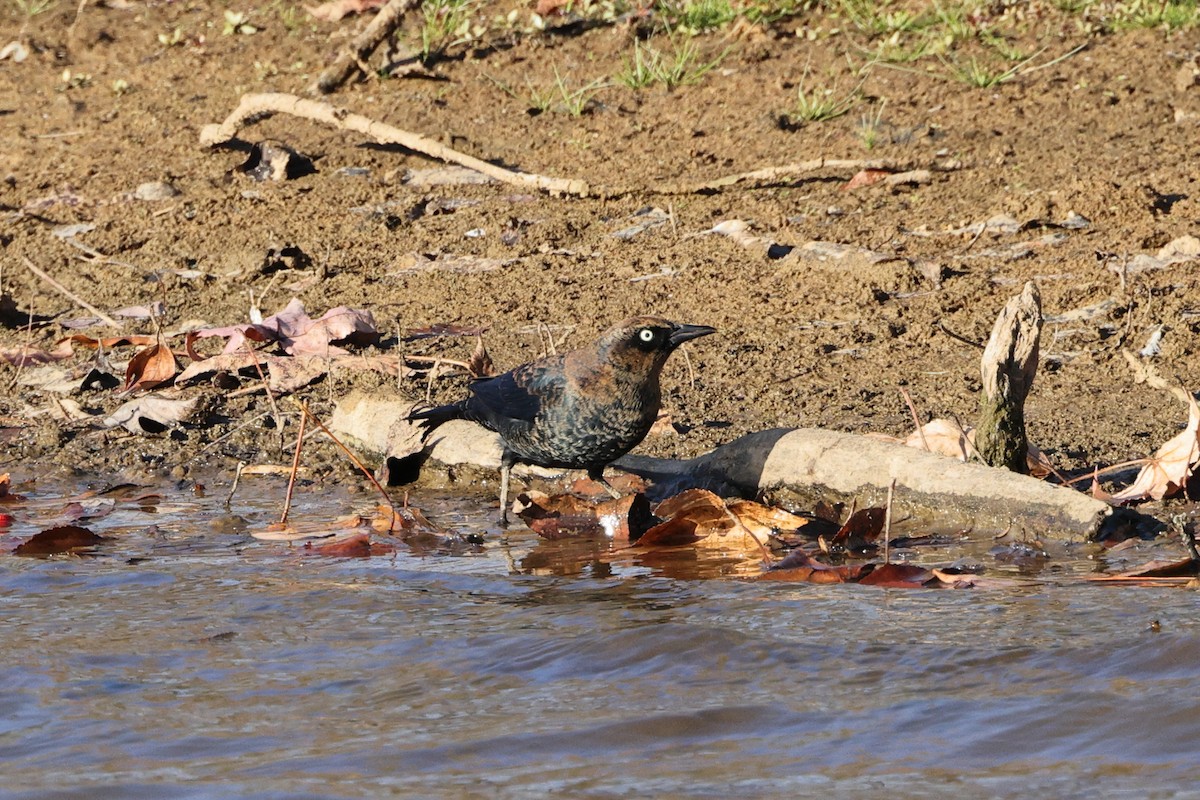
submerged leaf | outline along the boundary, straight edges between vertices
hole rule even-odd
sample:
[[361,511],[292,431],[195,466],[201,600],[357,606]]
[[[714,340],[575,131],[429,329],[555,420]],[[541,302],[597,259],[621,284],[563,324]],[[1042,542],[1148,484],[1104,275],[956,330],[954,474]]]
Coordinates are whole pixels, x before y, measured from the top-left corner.
[[51,528],[40,532],[16,547],[13,554],[25,556],[41,556],[59,554],[92,547],[102,542],[107,541],[107,537],[100,536],[85,528],[73,525],[65,525]]

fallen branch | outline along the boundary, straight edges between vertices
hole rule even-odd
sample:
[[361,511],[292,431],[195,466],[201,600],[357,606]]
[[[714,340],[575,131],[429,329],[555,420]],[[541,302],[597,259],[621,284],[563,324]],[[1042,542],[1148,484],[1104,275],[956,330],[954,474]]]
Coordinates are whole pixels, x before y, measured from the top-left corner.
[[312,91],[327,94],[336,90],[357,70],[362,71],[362,65],[378,47],[385,40],[397,29],[406,13],[420,5],[423,0],[390,0],[376,15],[361,33],[351,41],[347,47],[341,51],[333,64],[323,71],[314,85]]
[[[912,176],[926,170],[912,170],[910,165],[888,160],[818,159],[727,176],[705,182],[668,185],[615,188],[593,187],[581,180],[557,178],[506,169],[452,149],[428,138],[325,103],[282,93],[244,94],[237,107],[222,123],[203,126],[200,135],[200,144],[211,147],[232,141],[247,124],[277,113],[287,114],[363,134],[382,144],[396,144],[435,159],[460,165],[503,183],[541,189],[557,195],[612,198],[648,192],[667,195],[709,193],[742,183],[758,185],[774,183],[821,170],[856,172],[863,169],[908,170],[895,176],[913,180]],[[933,165],[932,169],[946,171],[962,168],[958,162],[945,162]]]
[[[915,169],[909,164],[888,160],[829,159],[819,158],[808,161],[736,174],[698,183],[686,183],[653,187],[654,191],[663,194],[688,194],[709,193],[741,183],[748,183],[757,185],[778,183],[791,178],[826,169],[853,173],[862,170],[881,170],[896,173],[888,178],[888,183],[893,184],[909,182],[924,183],[929,181],[928,171]],[[958,162],[946,162],[933,167],[938,170],[947,171],[962,168]],[[622,194],[632,193],[632,189],[616,193]]]
[[560,179],[509,170],[456,151],[428,138],[381,123],[323,102],[303,99],[291,94],[276,93],[244,94],[237,108],[219,125],[206,125],[201,129],[200,140],[202,145],[215,146],[232,140],[251,118],[282,113],[327,124],[335,128],[363,133],[381,144],[395,144],[439,160],[458,164],[505,183],[538,188],[556,194],[587,196],[591,192],[586,182]]
[[[906,510],[930,515],[941,527],[956,521],[971,526],[1020,524],[1057,540],[1081,541],[1094,535],[1104,520],[1113,517],[1113,508],[1080,492],[1048,484],[1030,477],[850,434],[818,429],[776,429],[749,434],[690,461],[626,455],[613,466],[650,479],[659,493],[666,496],[693,487],[707,488],[723,496],[753,497],[764,491],[785,490],[807,498],[838,499],[864,498],[872,502],[885,496],[894,480]],[[503,452],[497,435],[472,423],[454,420],[438,429],[438,435],[423,443],[418,429],[403,420],[412,402],[355,392],[338,403],[329,424],[335,431],[354,437],[367,449],[388,455],[389,461],[424,458],[448,467],[477,465],[490,477]],[[546,469],[529,468],[521,474],[546,475]],[[455,480],[465,480],[460,469]]]

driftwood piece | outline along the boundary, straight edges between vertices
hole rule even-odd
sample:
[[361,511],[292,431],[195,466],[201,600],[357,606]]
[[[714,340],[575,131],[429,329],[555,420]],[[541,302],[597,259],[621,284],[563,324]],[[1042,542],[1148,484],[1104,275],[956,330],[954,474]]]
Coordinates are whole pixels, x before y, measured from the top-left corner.
[[397,28],[407,12],[421,5],[422,0],[390,0],[376,15],[361,33],[351,41],[349,45],[340,52],[334,63],[324,70],[312,88],[314,92],[328,94],[338,89],[371,55]]
[[1036,375],[1042,319],[1040,294],[1034,282],[1027,282],[1021,294],[1008,302],[995,322],[981,361],[982,385],[979,416],[975,436],[975,447],[985,464],[1022,473],[1028,473],[1027,459],[1028,445],[1023,407]]
[[590,190],[585,182],[552,178],[530,173],[517,172],[500,167],[454,150],[428,138],[381,123],[324,102],[304,99],[291,94],[275,93],[245,94],[236,109],[219,125],[211,124],[203,127],[200,136],[201,145],[215,146],[232,140],[251,119],[278,113],[284,113],[326,124],[336,128],[361,133],[381,143],[396,144],[439,160],[458,164],[505,183],[546,190],[554,194],[587,195]]
[[[1015,523],[1044,536],[1072,542],[1088,539],[1113,512],[1110,506],[1073,489],[1051,485],[1030,477],[851,434],[817,429],[778,429],[749,434],[694,459],[682,460],[627,456],[613,466],[652,479],[658,494],[671,494],[693,487],[707,488],[720,494],[752,497],[764,491],[788,491],[805,498],[858,499],[860,503],[882,502],[893,480],[897,483],[897,504],[908,513],[919,513],[934,525],[976,525],[1001,530]],[[402,460],[421,447],[403,418],[412,404],[399,399],[355,392],[338,403],[329,425],[336,433],[356,438],[367,449]],[[433,462],[449,469],[458,484],[468,478],[463,466],[480,467],[479,480],[494,480],[501,452],[497,435],[469,422],[454,421],[439,428],[419,458],[426,458],[423,476]]]

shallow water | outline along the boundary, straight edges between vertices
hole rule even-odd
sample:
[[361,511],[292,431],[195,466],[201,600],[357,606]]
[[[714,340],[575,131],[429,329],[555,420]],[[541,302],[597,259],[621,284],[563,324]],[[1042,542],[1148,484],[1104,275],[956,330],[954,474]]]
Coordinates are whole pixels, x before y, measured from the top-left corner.
[[[320,558],[245,533],[273,519],[281,487],[261,484],[226,512],[219,501],[180,495],[123,507],[88,527],[116,538],[93,557],[0,558],[0,796],[105,798],[294,797],[806,797],[1194,797],[1200,722],[1200,627],[1194,590],[1083,586],[1070,577],[1094,569],[1083,551],[1059,554],[1041,583],[1000,591],[887,590],[860,586],[814,586],[672,576],[722,573],[722,563],[690,565],[597,560],[587,546],[541,544],[526,530],[446,553],[349,559]],[[370,501],[313,493],[301,494],[295,515],[338,515]],[[442,503],[426,508],[432,518],[464,531],[469,510]],[[19,515],[3,550],[39,528]],[[975,560],[1004,569],[983,545]],[[1121,554],[1135,563],[1150,557],[1135,550]]]

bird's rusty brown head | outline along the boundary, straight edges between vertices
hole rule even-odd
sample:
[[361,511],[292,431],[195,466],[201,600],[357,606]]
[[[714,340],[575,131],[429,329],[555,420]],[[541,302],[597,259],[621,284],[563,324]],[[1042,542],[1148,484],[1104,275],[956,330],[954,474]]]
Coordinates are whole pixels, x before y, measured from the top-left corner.
[[601,339],[601,347],[610,350],[613,354],[636,360],[661,361],[684,342],[714,333],[715,329],[709,326],[682,324],[651,316],[631,317],[609,330]]

